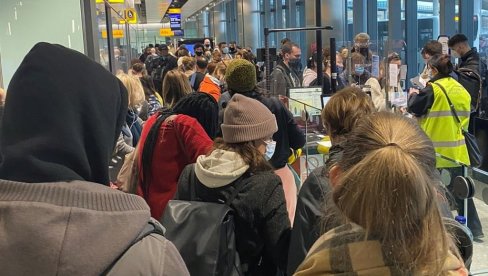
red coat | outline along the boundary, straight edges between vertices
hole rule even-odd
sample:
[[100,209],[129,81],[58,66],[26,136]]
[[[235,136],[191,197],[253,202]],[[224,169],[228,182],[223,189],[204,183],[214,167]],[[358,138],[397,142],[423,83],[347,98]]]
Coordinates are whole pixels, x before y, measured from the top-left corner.
[[[186,115],[176,115],[174,118],[162,123],[158,135],[157,143],[154,148],[154,154],[153,154],[148,197],[146,200],[151,210],[152,218],[160,219],[169,200],[173,198],[177,190],[177,183],[180,175],[186,165],[196,162],[198,156],[207,154],[211,150],[213,143],[197,120]],[[144,126],[139,143],[139,157],[142,157],[143,146],[149,131],[156,120],[157,115],[150,117]],[[137,191],[138,195],[142,196],[142,190],[139,181]],[[141,158],[138,159],[140,165]]]

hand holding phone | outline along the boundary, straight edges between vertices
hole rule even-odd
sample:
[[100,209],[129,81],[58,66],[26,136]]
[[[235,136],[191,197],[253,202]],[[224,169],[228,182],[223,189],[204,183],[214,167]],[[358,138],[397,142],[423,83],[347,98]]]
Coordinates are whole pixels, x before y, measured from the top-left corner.
[[419,89],[415,87],[411,87],[409,90],[409,96],[411,96],[413,94],[419,94],[420,90]]

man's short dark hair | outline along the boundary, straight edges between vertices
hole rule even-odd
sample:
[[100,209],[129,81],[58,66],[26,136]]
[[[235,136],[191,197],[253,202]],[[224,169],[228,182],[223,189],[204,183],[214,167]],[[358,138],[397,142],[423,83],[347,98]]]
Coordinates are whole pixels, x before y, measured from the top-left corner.
[[193,48],[195,52],[197,50],[195,49],[202,48],[200,49],[204,50],[204,45],[201,43],[196,43]]
[[459,43],[466,43],[468,42],[468,38],[463,34],[457,34],[453,36],[448,40],[448,46],[451,47],[452,47]]
[[227,44],[227,42],[219,42],[218,45],[219,48],[221,48],[223,44]]
[[427,54],[431,56],[438,54],[442,54],[442,44],[439,42],[435,40],[429,40],[424,46],[421,52],[422,56],[423,55]]
[[283,44],[281,48],[281,53],[284,54],[291,54],[293,46],[294,47],[299,48],[298,44],[297,44],[293,42],[288,42],[284,44]]
[[206,69],[208,66],[208,62],[206,58],[200,57],[202,58],[197,58],[196,60],[196,64],[199,69]]
[[292,42],[290,38],[284,37],[286,38],[284,38],[280,41],[281,45],[285,45],[284,44]]

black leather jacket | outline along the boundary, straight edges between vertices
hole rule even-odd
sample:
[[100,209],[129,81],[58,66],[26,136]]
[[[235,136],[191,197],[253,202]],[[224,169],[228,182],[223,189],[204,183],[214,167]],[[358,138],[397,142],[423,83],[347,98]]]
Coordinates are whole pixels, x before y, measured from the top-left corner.
[[471,50],[469,51],[461,57],[460,62],[458,66],[460,68],[467,68],[475,71],[479,74],[482,75],[482,69],[480,65],[480,58],[476,48],[471,48]]

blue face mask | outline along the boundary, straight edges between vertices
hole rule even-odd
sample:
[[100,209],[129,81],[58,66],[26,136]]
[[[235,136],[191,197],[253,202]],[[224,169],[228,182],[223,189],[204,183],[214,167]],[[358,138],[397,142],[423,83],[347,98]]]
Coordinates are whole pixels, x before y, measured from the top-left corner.
[[266,150],[265,155],[266,160],[270,160],[274,154],[276,147],[276,142],[272,140],[268,140],[270,141],[265,141],[266,146]]
[[364,66],[360,65],[356,65],[355,68],[355,72],[357,75],[361,75],[363,74],[365,69],[364,70]]

